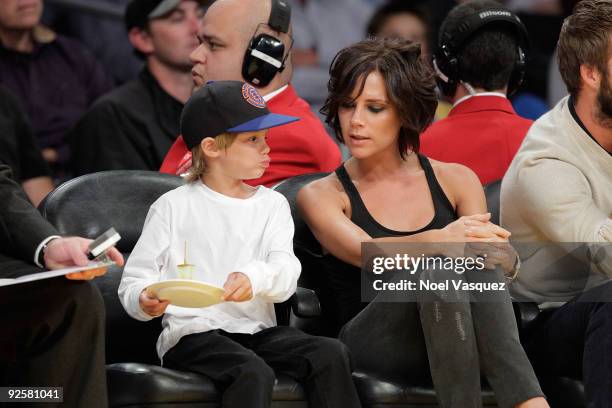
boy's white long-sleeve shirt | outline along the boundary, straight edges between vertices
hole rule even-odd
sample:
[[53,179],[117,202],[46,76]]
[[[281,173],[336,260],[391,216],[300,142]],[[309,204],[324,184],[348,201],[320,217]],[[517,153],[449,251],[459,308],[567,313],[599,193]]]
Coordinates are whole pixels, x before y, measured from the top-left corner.
[[295,291],[301,267],[293,252],[293,239],[294,227],[288,203],[281,194],[262,186],[249,198],[241,199],[224,196],[199,181],[179,187],[161,196],[151,207],[144,224],[142,234],[127,261],[119,288],[119,298],[128,314],[136,319],[145,321],[153,318],[140,309],[139,297],[144,288],[158,281],[177,278],[176,266],[184,262],[184,242],[188,242],[188,263],[195,265],[193,279],[222,287],[231,272],[242,272],[250,278],[254,298],[245,302],[225,302],[205,308],[185,308],[169,305],[162,321],[163,330],[157,342],[157,350],[160,358],[185,335],[219,329],[230,332],[251,334],[277,324],[273,303],[287,300]]

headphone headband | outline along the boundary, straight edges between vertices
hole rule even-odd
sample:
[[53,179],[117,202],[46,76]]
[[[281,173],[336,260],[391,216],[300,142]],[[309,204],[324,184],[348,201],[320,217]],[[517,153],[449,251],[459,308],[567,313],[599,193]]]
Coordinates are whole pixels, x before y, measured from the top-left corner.
[[469,37],[484,26],[493,23],[507,23],[516,30],[519,38],[520,46],[524,48],[528,48],[529,43],[527,30],[518,16],[510,11],[503,9],[491,9],[480,11],[469,16],[455,26],[448,29],[441,34],[439,40],[439,47],[445,47],[449,52],[456,53]]
[[268,25],[274,30],[278,32],[284,33],[288,33],[291,15],[291,10],[289,6],[285,0],[271,0],[271,12],[269,18]]
[[438,49],[435,54],[433,63],[438,75],[437,82],[442,92],[448,96],[454,96],[459,79],[459,53],[462,47],[471,36],[483,27],[494,24],[512,28],[517,35],[518,44],[517,49],[518,56],[508,84],[508,94],[512,94],[519,87],[523,80],[525,72],[525,53],[529,48],[529,40],[527,30],[517,15],[508,10],[501,8],[492,8],[478,11],[466,17],[456,24],[445,29],[439,36]]

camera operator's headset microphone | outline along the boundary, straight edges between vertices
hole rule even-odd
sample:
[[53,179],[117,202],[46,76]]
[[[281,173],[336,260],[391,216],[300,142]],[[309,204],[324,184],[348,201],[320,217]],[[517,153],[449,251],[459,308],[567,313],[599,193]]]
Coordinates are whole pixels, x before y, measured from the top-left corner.
[[[285,67],[285,62],[291,48],[285,53],[285,46],[281,40],[271,35],[262,33],[258,35],[253,35],[250,41],[243,60],[242,73],[243,78],[248,82],[258,87],[263,87],[269,84],[277,73],[283,71]],[[288,34],[291,15],[291,9],[286,0],[271,0],[271,12],[267,25],[273,30],[280,33]]]
[[462,46],[470,36],[483,27],[489,25],[510,27],[516,35],[518,42],[517,52],[518,56],[508,84],[508,96],[516,91],[523,81],[526,67],[526,52],[529,47],[529,42],[527,30],[517,15],[505,9],[494,9],[482,10],[469,16],[454,26],[448,27],[440,34],[438,48],[433,61],[437,76],[438,85],[443,94],[450,97],[454,96],[459,80],[459,67],[458,54]]

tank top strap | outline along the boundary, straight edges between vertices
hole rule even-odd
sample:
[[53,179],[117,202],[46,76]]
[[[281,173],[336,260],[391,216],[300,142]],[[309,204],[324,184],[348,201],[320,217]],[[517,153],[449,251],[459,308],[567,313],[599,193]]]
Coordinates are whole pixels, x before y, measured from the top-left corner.
[[349,175],[344,166],[344,163],[341,163],[335,171],[336,175],[340,181],[344,189],[347,194],[353,194],[358,192],[356,188],[350,179]]
[[350,178],[343,163],[334,171],[341,183],[346,194],[348,195],[351,206],[351,220],[363,220],[368,219],[371,217],[356,187]]
[[455,210],[450,201],[444,192],[437,179],[434,171],[428,158],[422,154],[418,154],[419,162],[425,173],[427,181],[434,205],[435,211],[437,215],[443,208],[452,212],[450,213],[455,213]]

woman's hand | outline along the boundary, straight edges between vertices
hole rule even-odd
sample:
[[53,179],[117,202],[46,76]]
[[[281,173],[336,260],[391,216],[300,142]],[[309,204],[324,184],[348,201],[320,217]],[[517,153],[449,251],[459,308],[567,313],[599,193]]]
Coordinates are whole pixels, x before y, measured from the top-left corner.
[[491,213],[477,214],[467,216],[463,216],[446,226],[442,230],[445,234],[445,238],[440,252],[444,255],[450,257],[461,257],[466,255],[466,244],[476,242],[507,243],[510,232],[490,222]]
[[455,242],[459,243],[464,242],[507,242],[510,235],[510,232],[490,222],[491,213],[484,214],[476,214],[468,216],[463,216],[446,226],[443,230],[447,237],[446,242]]
[[[511,234],[509,231],[489,221],[484,222],[479,219],[473,219],[468,217],[464,223],[466,227],[466,236],[470,238],[469,242],[472,242],[474,239],[479,240],[483,239],[492,241],[493,242],[507,242]],[[488,216],[490,220],[490,213],[487,213]]]

